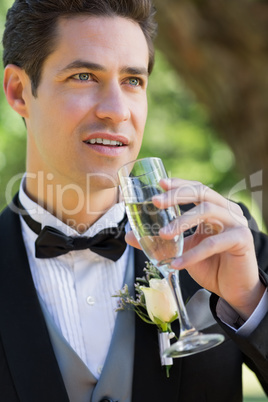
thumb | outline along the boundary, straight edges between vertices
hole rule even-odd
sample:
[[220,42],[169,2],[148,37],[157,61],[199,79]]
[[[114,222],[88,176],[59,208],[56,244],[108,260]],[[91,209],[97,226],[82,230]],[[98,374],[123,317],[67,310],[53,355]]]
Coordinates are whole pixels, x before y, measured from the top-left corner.
[[141,249],[141,247],[138,242],[132,231],[130,231],[126,233],[125,240],[129,245],[135,248]]

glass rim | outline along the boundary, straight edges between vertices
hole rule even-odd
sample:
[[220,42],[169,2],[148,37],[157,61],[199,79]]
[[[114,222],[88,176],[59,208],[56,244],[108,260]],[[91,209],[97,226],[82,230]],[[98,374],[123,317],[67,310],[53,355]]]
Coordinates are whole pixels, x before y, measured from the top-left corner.
[[162,159],[158,157],[144,157],[142,158],[135,159],[126,163],[119,168],[118,172],[118,176],[120,176],[120,172],[124,169],[129,165],[133,164],[134,166],[134,163],[138,163],[146,160],[156,160],[162,163],[162,164],[164,167]]
[[128,162],[121,166],[123,167],[131,163],[136,162],[134,163],[138,162],[142,162],[141,161],[150,159],[153,160],[153,159],[162,161],[162,159],[158,157],[145,157],[136,159],[133,160]]

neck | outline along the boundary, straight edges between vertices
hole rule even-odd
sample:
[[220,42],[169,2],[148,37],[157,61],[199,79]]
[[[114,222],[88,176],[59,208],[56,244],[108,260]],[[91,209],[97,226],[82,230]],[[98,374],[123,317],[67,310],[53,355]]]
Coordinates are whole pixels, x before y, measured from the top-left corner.
[[112,188],[105,188],[95,187],[87,188],[83,186],[75,184],[62,184],[50,181],[49,176],[44,179],[45,175],[36,179],[31,179],[28,173],[26,180],[25,191],[30,198],[63,222],[77,230],[79,233],[83,233],[113,206],[118,200],[118,190],[116,187]]

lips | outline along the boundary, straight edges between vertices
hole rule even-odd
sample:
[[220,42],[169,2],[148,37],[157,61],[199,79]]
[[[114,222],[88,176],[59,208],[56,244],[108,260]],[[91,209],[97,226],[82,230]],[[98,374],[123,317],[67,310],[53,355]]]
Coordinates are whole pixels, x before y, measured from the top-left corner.
[[129,140],[125,136],[116,134],[100,133],[94,133],[87,137],[84,141],[84,143],[92,145],[97,145],[113,147],[121,147],[129,144]]
[[99,132],[97,133],[95,132],[83,140],[84,144],[88,147],[89,150],[99,155],[107,157],[118,157],[124,153],[128,146],[129,142],[128,138],[122,135],[117,134],[103,133]]
[[106,139],[102,138],[94,138],[92,139],[86,140],[85,143],[90,144],[100,144],[108,146],[123,146],[123,143],[119,141]]

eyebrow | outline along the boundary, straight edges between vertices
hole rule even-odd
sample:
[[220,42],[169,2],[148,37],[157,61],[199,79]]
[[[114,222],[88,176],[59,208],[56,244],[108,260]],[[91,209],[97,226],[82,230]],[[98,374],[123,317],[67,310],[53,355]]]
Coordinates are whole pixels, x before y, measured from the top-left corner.
[[[108,70],[103,66],[99,64],[91,62],[80,60],[75,60],[59,71],[59,75],[66,73],[75,69],[83,69],[83,68],[94,71],[97,71],[104,72]],[[149,74],[147,69],[143,67],[137,67],[123,66],[120,71],[121,74],[140,75],[148,76]]]

